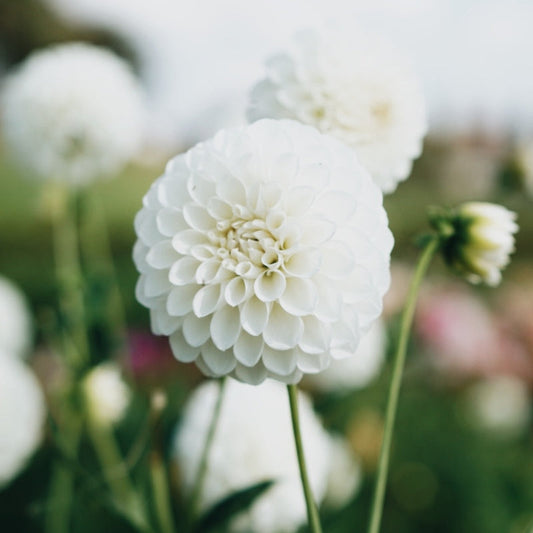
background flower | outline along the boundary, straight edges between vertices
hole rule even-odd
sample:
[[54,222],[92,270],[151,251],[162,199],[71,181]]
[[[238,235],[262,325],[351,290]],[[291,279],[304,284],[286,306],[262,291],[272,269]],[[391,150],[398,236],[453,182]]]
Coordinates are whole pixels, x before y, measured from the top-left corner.
[[116,172],[133,155],[141,140],[143,120],[143,104],[139,86],[128,66],[122,59],[105,49],[81,43],[69,43],[55,46],[35,52],[7,79],[2,96],[2,124],[6,142],[19,161],[39,176],[79,185],[99,176]]
[[317,372],[327,367],[331,359],[341,359],[354,353],[361,335],[382,311],[382,298],[389,285],[389,261],[393,241],[382,204],[382,195],[358,162],[352,150],[311,128],[292,121],[263,120],[244,128],[220,131],[213,139],[172,160],[144,198],[143,207],[134,221],[138,237],[133,256],[141,274],[137,286],[137,300],[150,309],[153,332],[170,336],[170,343],[175,356],[184,363],[194,361],[209,377],[230,374],[245,382],[258,383],[270,376],[288,383],[298,382],[304,372]]
[[394,192],[398,182],[408,178],[413,159],[421,154],[423,136],[427,127],[423,100],[416,79],[401,54],[390,45],[374,36],[352,28],[349,33],[337,27],[319,30],[306,30],[296,34],[288,50],[269,59],[266,66],[266,78],[255,85],[251,93],[248,116],[251,121],[265,117],[280,118],[292,118],[317,127],[320,131],[331,134],[355,149],[361,161],[384,192]]
[[0,352],[0,487],[6,484],[18,474],[39,445],[42,438],[45,413],[45,400],[38,381],[26,365],[11,355]]
[[336,392],[364,387],[374,379],[381,369],[385,358],[386,340],[386,332],[384,323],[378,319],[373,324],[369,332],[363,336],[354,355],[341,360],[333,361],[328,368],[318,374],[308,374],[307,380],[312,386],[322,391]]
[[32,342],[32,322],[30,313],[26,299],[23,293],[8,279],[0,276],[0,349],[3,353],[20,357],[27,354]]
[[[292,432],[288,398],[286,388],[275,382],[267,381],[257,388],[229,379],[226,383],[220,417],[211,449],[201,505],[203,509],[233,492],[264,480],[274,479],[274,485],[263,494],[244,515],[239,515],[232,525],[232,531],[263,533],[292,533],[307,519]],[[201,454],[218,393],[218,384],[211,381],[200,386],[189,398],[174,444],[174,453],[183,477],[184,490],[190,493],[196,479]],[[331,441],[313,411],[310,403],[304,394],[299,394],[299,411],[309,477],[315,498],[320,502],[326,493],[330,463]]]

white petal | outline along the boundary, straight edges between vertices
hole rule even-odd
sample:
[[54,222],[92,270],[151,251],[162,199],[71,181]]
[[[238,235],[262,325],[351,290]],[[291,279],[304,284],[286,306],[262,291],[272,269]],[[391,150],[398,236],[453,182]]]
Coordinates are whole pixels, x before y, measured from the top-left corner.
[[239,362],[245,366],[250,367],[256,365],[260,359],[262,354],[264,343],[262,336],[254,336],[250,335],[244,331],[241,331],[238,339],[233,348],[234,355]]
[[139,272],[144,273],[151,269],[150,268],[146,261],[146,256],[150,248],[144,244],[141,240],[137,240],[134,245],[133,252],[133,258],[135,266]]
[[161,203],[165,206],[181,207],[186,203],[190,201],[190,196],[187,190],[187,172],[179,175],[172,175],[162,181],[158,189],[158,196]]
[[194,282],[195,278],[195,274],[200,262],[194,258],[186,255],[174,263],[170,269],[169,274],[169,279],[172,284],[177,285],[186,285]]
[[183,335],[186,340],[191,346],[200,347],[210,338],[210,323],[211,321],[209,317],[199,318],[192,313],[189,313],[185,318],[183,322]]
[[233,355],[232,350],[221,351],[211,342],[207,342],[201,349],[203,360],[213,373],[220,376],[230,373],[235,367],[237,362]]
[[328,166],[320,163],[316,164],[310,165],[301,169],[299,173],[301,181],[308,184],[309,186],[319,190],[325,187],[329,180],[330,170]]
[[232,306],[236,306],[242,303],[246,299],[248,291],[246,281],[240,277],[236,277],[229,281],[225,288],[224,296],[227,303]]
[[316,249],[310,248],[306,248],[292,255],[285,263],[284,268],[291,275],[297,277],[304,277],[302,278],[310,277],[317,272],[320,267],[321,261],[321,255]]
[[172,334],[169,338],[171,348],[174,355],[178,360],[182,362],[187,363],[194,361],[198,355],[201,349],[194,347],[190,346],[186,341],[181,330],[178,330]]
[[182,231],[177,234],[173,237],[172,244],[176,251],[184,255],[189,254],[192,247],[203,244],[210,244],[205,234],[195,230],[190,229],[188,230]]
[[267,325],[263,333],[265,343],[276,350],[285,350],[295,347],[300,341],[303,331],[303,323],[301,318],[286,313],[279,305],[275,304],[271,310]]
[[285,277],[281,272],[277,271],[266,270],[257,278],[254,284],[254,292],[259,299],[265,302],[273,301],[279,298],[285,289],[286,283]]
[[244,186],[238,179],[234,178],[219,180],[216,187],[218,197],[225,201],[231,205],[246,205],[246,194]]
[[295,370],[288,375],[284,375],[277,373],[271,373],[270,377],[282,383],[289,384],[296,384],[301,380],[302,376],[302,372],[296,367]]
[[183,207],[183,215],[186,221],[192,229],[203,231],[207,231],[214,228],[217,222],[210,216],[205,208],[195,203],[189,203]]
[[263,365],[259,364],[253,367],[248,367],[238,364],[235,370],[235,374],[236,378],[243,382],[253,385],[259,385],[265,380],[267,376],[267,372]]
[[173,248],[171,240],[163,240],[151,247],[146,257],[146,262],[155,269],[162,269],[170,267],[179,257],[178,253]]
[[[195,175],[194,178],[189,178],[187,182],[187,187],[190,195],[194,200],[202,205],[206,205],[209,199],[210,198],[215,195],[215,184],[212,182]],[[206,172],[209,173],[209,169],[205,168]]]
[[314,313],[319,320],[327,322],[337,321],[340,318],[342,306],[342,295],[333,287],[326,282],[322,283],[319,282],[321,276],[317,276],[316,279],[319,296],[319,300]]
[[221,260],[218,258],[214,258],[206,261],[201,262],[201,263],[196,271],[195,276],[196,282],[200,284],[210,284],[216,279],[219,274],[221,267]]
[[199,317],[207,316],[215,311],[219,303],[221,295],[221,287],[218,283],[214,285],[207,285],[198,290],[195,296],[192,304],[194,313]]
[[355,264],[355,260],[348,246],[337,241],[331,241],[324,245],[322,249],[323,253],[322,256],[321,273],[333,279],[342,279],[349,275],[354,268]]
[[335,233],[337,227],[335,223],[328,219],[317,217],[307,219],[303,227],[303,232],[301,238],[302,242],[308,245],[319,245],[329,240]]
[[290,190],[286,202],[286,211],[292,216],[299,216],[305,214],[311,206],[316,194],[316,190],[310,187],[300,186]]
[[193,301],[200,287],[197,285],[186,285],[173,288],[168,295],[166,305],[167,312],[172,316],[183,316],[192,311]]
[[252,335],[260,335],[263,331],[268,321],[269,311],[268,305],[254,296],[252,296],[244,305],[241,310],[241,321],[243,329]]
[[169,291],[171,287],[171,285],[168,279],[168,270],[156,270],[150,272],[145,275],[145,279],[144,286],[145,296],[150,298],[152,297],[159,296]]
[[296,368],[296,354],[295,350],[277,350],[265,346],[263,352],[263,363],[267,369],[277,374],[284,376],[290,375]]
[[172,237],[178,233],[189,228],[180,210],[173,207],[167,207],[160,210],[157,215],[156,219],[157,227],[163,236]]
[[308,316],[302,318],[304,326],[302,337],[299,343],[299,347],[305,352],[311,354],[317,354],[325,352],[329,349],[330,337],[329,328],[314,316]]
[[182,323],[182,318],[169,315],[164,308],[159,306],[150,310],[150,319],[152,332],[157,335],[163,335],[170,336]]
[[302,372],[311,374],[320,372],[326,368],[330,359],[328,353],[319,353],[315,354],[307,353],[297,350],[297,366]]
[[310,279],[298,278],[293,277],[287,279],[285,291],[280,298],[279,304],[290,314],[298,316],[309,314],[314,310],[318,300],[318,293],[314,284]]
[[134,222],[135,229],[138,236],[146,245],[151,246],[160,241],[163,237],[159,231],[156,222],[154,212],[142,209],[136,216]]
[[224,305],[214,313],[211,321],[210,330],[212,340],[216,347],[222,350],[226,350],[234,345],[238,338],[241,330],[240,317],[239,309],[237,308]]
[[214,197],[209,199],[207,206],[208,213],[215,219],[220,220],[230,220],[233,216],[233,210],[230,204],[218,198]]
[[349,193],[338,191],[330,191],[318,197],[315,203],[315,208],[325,216],[337,224],[341,224],[350,218],[355,211],[357,205],[355,200]]

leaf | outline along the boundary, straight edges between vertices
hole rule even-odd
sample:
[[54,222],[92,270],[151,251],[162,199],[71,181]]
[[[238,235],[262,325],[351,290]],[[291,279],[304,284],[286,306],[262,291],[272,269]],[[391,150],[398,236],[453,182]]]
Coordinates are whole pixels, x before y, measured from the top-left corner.
[[249,508],[259,496],[260,496],[274,484],[275,480],[266,480],[234,492],[213,505],[199,520],[194,529],[194,533],[207,533],[210,531],[228,530],[224,528],[232,518],[241,512]]

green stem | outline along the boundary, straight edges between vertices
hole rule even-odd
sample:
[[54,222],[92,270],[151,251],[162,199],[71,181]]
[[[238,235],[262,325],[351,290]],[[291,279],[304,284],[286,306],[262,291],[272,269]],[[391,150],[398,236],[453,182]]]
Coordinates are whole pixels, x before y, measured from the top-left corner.
[[288,385],[288,390],[290,407],[294,437],[299,467],[302,484],[306,503],[308,523],[312,533],[322,533],[318,510],[314,499],[309,481],[306,465],[300,427],[298,405],[298,390],[296,385]]
[[390,456],[391,445],[405,360],[407,346],[418,294],[422,280],[433,257],[439,246],[439,238],[435,236],[428,241],[421,255],[410,285],[405,308],[402,316],[400,333],[394,363],[385,419],[384,433],[378,466],[377,477],[374,494],[368,533],[378,533],[380,528]]
[[174,533],[175,529],[173,516],[169,499],[169,488],[163,462],[159,453],[153,453],[150,458],[150,470],[153,494],[157,516],[162,533]]
[[191,495],[190,503],[191,515],[193,519],[197,517],[199,509],[207,471],[209,455],[214,439],[220,416],[223,400],[226,381],[224,377],[220,382],[218,397],[214,409],[211,420],[210,425],[203,448],[196,479]]
[[88,408],[88,431],[98,458],[102,466],[103,473],[108,486],[111,491],[115,508],[133,524],[139,531],[146,532],[152,531],[147,522],[145,506],[141,498],[137,493],[130,481],[128,472],[117,443],[112,432],[112,428],[105,424],[95,421]]
[[69,333],[64,335],[64,343],[65,355],[71,368],[79,370],[89,361],[89,343],[85,326],[85,317],[83,287],[83,278],[79,250],[76,205],[75,198],[71,198],[68,190],[58,190],[59,194],[63,194],[62,206],[53,217],[53,244],[56,273],[59,285],[59,301],[64,320],[69,320],[71,325],[67,329]]

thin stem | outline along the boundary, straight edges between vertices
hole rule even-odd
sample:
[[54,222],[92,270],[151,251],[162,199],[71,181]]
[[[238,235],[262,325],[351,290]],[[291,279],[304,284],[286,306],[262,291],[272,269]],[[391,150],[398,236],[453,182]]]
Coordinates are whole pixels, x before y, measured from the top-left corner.
[[203,448],[195,484],[192,491],[190,501],[191,517],[196,518],[199,509],[207,471],[209,456],[220,417],[226,382],[226,378],[224,378],[220,381],[219,392],[211,420],[210,425]]
[[288,391],[294,437],[301,479],[306,503],[308,523],[312,533],[322,533],[321,525],[317,507],[314,499],[309,481],[305,459],[302,440],[299,420],[298,401],[298,390],[296,385],[288,385]]
[[162,533],[174,533],[175,529],[173,516],[169,498],[169,488],[162,458],[159,453],[154,452],[150,458],[150,470],[153,494],[157,516]]
[[379,533],[383,509],[385,491],[389,465],[391,445],[405,360],[407,346],[418,294],[421,282],[433,257],[439,246],[439,240],[436,235],[426,244],[418,263],[411,282],[404,311],[402,316],[400,333],[396,351],[386,412],[384,432],[377,473],[377,481],[375,487],[368,533]]

